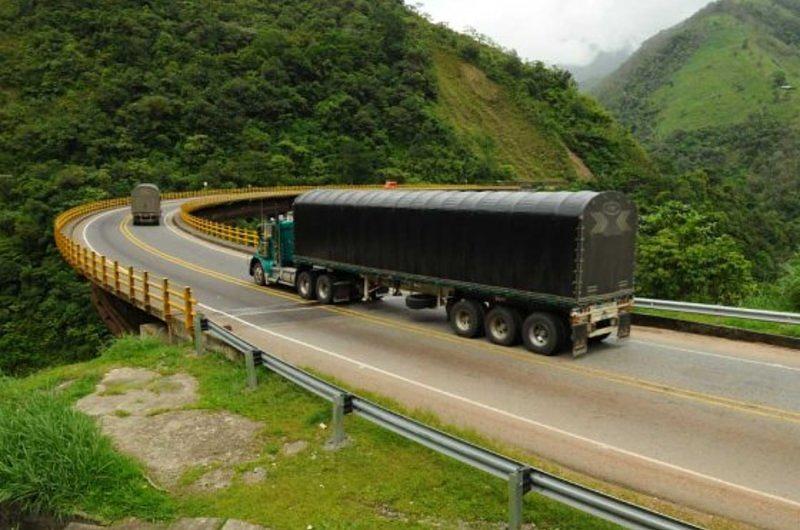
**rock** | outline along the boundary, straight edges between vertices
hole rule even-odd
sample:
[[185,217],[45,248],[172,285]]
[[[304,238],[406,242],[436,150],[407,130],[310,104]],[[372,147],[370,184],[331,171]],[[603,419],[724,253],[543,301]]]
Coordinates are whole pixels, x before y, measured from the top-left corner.
[[264,527],[237,520],[229,519],[220,530],[264,530]]
[[197,491],[215,491],[224,489],[231,485],[235,472],[229,468],[218,468],[205,474],[192,484],[191,489]]
[[265,480],[267,476],[267,472],[265,468],[261,467],[258,467],[254,469],[246,472],[242,474],[242,481],[246,484],[255,484],[261,482]]
[[170,525],[169,530],[219,530],[224,523],[224,519],[216,518],[183,518]]
[[[118,449],[137,458],[147,466],[157,481],[168,488],[176,486],[179,478],[184,472],[199,465],[213,467],[221,464],[227,467],[258,459],[258,445],[256,438],[262,428],[262,424],[231,413],[199,410],[174,410],[196,402],[198,383],[194,377],[181,373],[163,377],[155,371],[133,368],[120,368],[109,371],[97,386],[94,393],[79,400],[75,408],[99,419],[103,433],[112,438]],[[227,487],[235,474],[230,469],[219,469],[204,476],[202,489],[217,489]]]
[[91,416],[105,416],[120,411],[133,415],[144,415],[158,411],[179,408],[197,401],[197,380],[186,374],[178,374],[164,377],[157,373],[149,370],[129,368],[110,370],[96,388],[95,392],[79,400],[76,405],[77,409]]
[[182,473],[196,466],[220,464],[233,465],[258,458],[257,434],[262,428],[261,424],[231,413],[196,410],[166,412],[152,417],[133,416],[125,418],[111,416],[103,417],[102,432],[112,438],[119,449],[139,459],[152,471],[159,482],[169,487],[175,486]]
[[303,440],[296,441],[284,444],[282,451],[285,456],[293,456],[305,450],[308,446],[308,441]]

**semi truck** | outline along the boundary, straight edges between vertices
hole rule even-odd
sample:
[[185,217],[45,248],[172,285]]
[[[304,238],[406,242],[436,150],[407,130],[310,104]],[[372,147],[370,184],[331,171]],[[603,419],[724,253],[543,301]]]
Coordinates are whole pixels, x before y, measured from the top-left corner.
[[601,341],[615,333],[619,339],[629,337],[634,290],[634,255],[638,216],[635,204],[619,192],[441,191],[368,191],[319,189],[296,197],[291,212],[262,223],[259,246],[249,263],[250,274],[258,285],[283,285],[293,288],[302,298],[328,304],[376,300],[390,293],[404,297],[408,308],[418,310],[444,307],[452,330],[461,337],[476,338],[484,335],[493,343],[510,347],[521,342],[532,352],[550,356],[569,349],[576,356],[586,353],[590,343]]
[[161,216],[160,191],[156,184],[144,183],[134,187],[131,196],[131,211],[134,225],[159,225]]

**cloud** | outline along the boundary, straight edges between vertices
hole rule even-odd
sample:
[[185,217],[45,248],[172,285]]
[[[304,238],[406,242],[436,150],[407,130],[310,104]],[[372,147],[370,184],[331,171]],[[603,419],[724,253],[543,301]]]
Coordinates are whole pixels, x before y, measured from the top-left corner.
[[571,64],[580,65],[590,63],[601,51],[615,51],[626,47],[637,46],[652,35],[687,18],[711,0],[470,0],[417,0],[423,12],[430,14],[435,22],[445,22],[458,32],[470,27],[490,37],[505,47],[515,49],[524,58],[555,64]]

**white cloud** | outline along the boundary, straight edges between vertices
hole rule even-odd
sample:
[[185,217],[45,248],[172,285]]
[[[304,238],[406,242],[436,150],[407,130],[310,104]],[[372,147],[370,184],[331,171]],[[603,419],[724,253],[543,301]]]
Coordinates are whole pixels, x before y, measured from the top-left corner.
[[421,11],[430,14],[435,22],[444,22],[459,32],[470,26],[506,47],[516,49],[522,57],[556,64],[588,64],[601,51],[613,51],[632,46],[637,46],[652,35],[687,18],[711,0],[473,0],[469,1],[447,0],[408,0],[412,5],[415,1],[421,4]]

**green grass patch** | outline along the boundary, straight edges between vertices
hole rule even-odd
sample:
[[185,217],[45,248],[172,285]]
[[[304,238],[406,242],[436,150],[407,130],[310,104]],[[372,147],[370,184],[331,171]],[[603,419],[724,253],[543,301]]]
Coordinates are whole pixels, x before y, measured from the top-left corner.
[[692,130],[716,126],[728,126],[742,122],[752,113],[763,111],[792,120],[800,114],[796,92],[784,91],[774,86],[772,75],[779,70],[787,73],[787,83],[794,86],[800,85],[800,59],[773,40],[764,36],[760,29],[730,14],[719,14],[702,20],[702,29],[708,38],[702,46],[670,80],[652,95],[653,103],[661,110],[655,122],[658,135],[663,138],[678,130]]
[[24,392],[11,380],[0,381],[0,504],[11,505],[15,511],[32,514],[45,514],[59,518],[81,513],[88,513],[102,520],[115,520],[128,515],[150,519],[169,517],[173,512],[172,500],[148,484],[139,464],[115,451],[109,439],[101,435],[98,426],[88,417],[72,409],[69,400],[55,392],[41,391],[32,393]]
[[657,310],[652,309],[636,308],[636,313],[661,317],[691,322],[723,326],[776,335],[800,338],[800,326],[789,324],[784,324],[737,318],[721,317],[710,315]]
[[473,151],[484,159],[512,167],[518,178],[531,181],[567,180],[576,176],[576,171],[570,160],[568,151],[562,141],[555,134],[546,132],[547,128],[536,123],[533,117],[516,103],[507,89],[489,79],[483,71],[447,52],[440,51],[433,54],[436,75],[441,97],[436,107],[437,114],[454,127],[460,137]]

